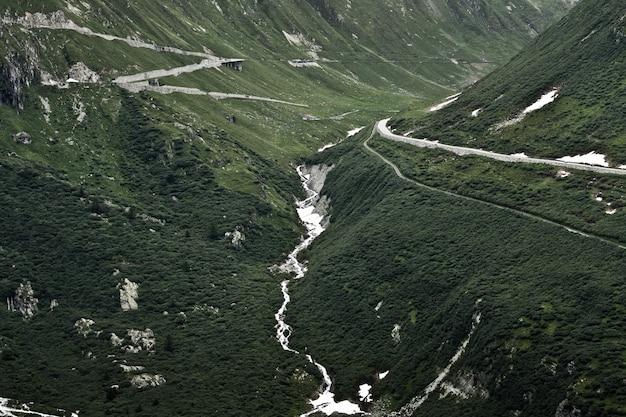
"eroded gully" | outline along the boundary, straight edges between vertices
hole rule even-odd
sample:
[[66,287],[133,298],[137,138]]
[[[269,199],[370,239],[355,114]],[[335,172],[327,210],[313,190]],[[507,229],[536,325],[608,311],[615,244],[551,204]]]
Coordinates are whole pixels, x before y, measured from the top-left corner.
[[[323,204],[319,194],[326,173],[330,169],[326,167],[309,170],[303,166],[299,166],[297,170],[306,193],[306,198],[296,202],[298,215],[307,229],[307,233],[305,237],[288,256],[286,261],[274,269],[289,274],[293,277],[282,281],[281,288],[284,300],[275,317],[277,322],[276,329],[276,337],[283,349],[298,355],[302,354],[289,346],[289,338],[293,329],[285,320],[288,305],[290,301],[289,285],[292,281],[302,279],[308,270],[305,264],[298,261],[297,257],[300,252],[305,249],[325,230],[323,210],[319,210],[319,206]],[[316,366],[323,376],[323,382],[318,399],[310,400],[312,410],[300,416],[306,417],[319,412],[329,415],[336,413],[341,413],[350,415],[363,414],[360,406],[349,401],[336,402],[332,390],[332,381],[328,372],[324,366],[313,359],[311,355],[305,354],[306,359]]]

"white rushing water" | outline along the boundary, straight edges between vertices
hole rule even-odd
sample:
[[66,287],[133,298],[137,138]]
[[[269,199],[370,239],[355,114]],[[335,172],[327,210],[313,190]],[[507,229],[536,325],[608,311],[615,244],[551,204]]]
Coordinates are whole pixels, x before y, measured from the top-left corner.
[[[307,195],[305,199],[296,202],[298,215],[307,229],[307,235],[288,256],[286,261],[276,268],[281,272],[293,274],[293,278],[285,280],[280,284],[284,300],[275,316],[277,323],[276,327],[277,331],[276,337],[283,349],[296,354],[301,353],[289,346],[289,338],[293,330],[285,321],[286,312],[290,299],[288,288],[291,281],[303,278],[307,270],[306,265],[298,261],[297,257],[300,252],[308,247],[325,229],[323,225],[324,216],[315,211],[315,206],[319,199],[319,193],[313,188],[311,174],[304,174],[304,166],[299,166],[297,170]],[[306,358],[319,369],[323,377],[323,382],[320,395],[317,399],[309,401],[313,409],[300,417],[306,417],[319,412],[329,415],[340,413],[351,415],[363,413],[358,405],[347,401],[336,402],[332,390],[332,381],[325,367],[313,359],[311,355],[306,354]]]

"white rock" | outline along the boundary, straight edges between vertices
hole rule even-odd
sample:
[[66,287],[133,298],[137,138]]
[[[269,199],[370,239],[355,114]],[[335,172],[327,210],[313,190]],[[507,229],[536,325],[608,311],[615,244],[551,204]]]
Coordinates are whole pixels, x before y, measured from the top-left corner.
[[131,380],[131,385],[136,388],[154,387],[165,384],[166,382],[165,378],[161,375],[156,375],[144,373],[139,375],[134,376]]
[[83,337],[85,337],[90,333],[94,331],[91,328],[92,325],[95,324],[95,321],[85,318],[81,318],[75,322],[74,327],[77,329],[78,333],[83,335]]
[[126,311],[138,309],[138,305],[135,298],[138,298],[138,290],[139,284],[133,282],[125,278],[122,284],[118,284],[119,291],[120,297],[120,303],[122,310]]

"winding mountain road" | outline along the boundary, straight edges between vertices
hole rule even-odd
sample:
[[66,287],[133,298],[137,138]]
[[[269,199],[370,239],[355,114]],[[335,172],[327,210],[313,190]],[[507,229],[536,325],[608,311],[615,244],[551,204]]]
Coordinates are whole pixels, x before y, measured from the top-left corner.
[[395,141],[407,143],[418,147],[443,149],[454,153],[458,155],[477,155],[500,161],[518,163],[524,163],[543,164],[556,166],[578,170],[592,171],[605,174],[626,175],[626,169],[611,168],[578,163],[566,162],[557,160],[536,158],[514,155],[506,155],[480,149],[448,145],[433,141],[422,139],[408,138],[404,136],[393,134],[387,126],[389,119],[385,119],[379,121],[375,126],[375,131],[384,138]]
[[[490,157],[491,156],[497,156],[491,159],[505,160],[499,157],[508,157],[508,155],[498,154],[477,149],[458,147],[425,140],[415,139],[411,139],[398,135],[392,134],[386,126],[388,119],[377,122],[369,136],[363,143],[366,150],[379,158],[393,169],[396,175],[403,180],[407,181],[422,188],[465,200],[479,203],[551,225],[564,229],[572,233],[576,234],[618,247],[618,248],[626,250],[625,245],[607,238],[578,230],[568,226],[531,213],[472,197],[467,196],[424,184],[410,178],[406,177],[396,165],[388,159],[369,146],[368,142],[377,134],[384,138],[412,144],[416,146],[434,148],[440,148],[449,150],[462,155],[472,154]],[[569,167],[575,169],[581,169],[573,167],[582,166],[592,171],[597,171],[591,168],[602,168],[603,171],[610,168],[597,167],[581,164],[569,163],[558,161],[554,165]],[[538,159],[521,157],[517,160],[507,162],[526,162],[527,159]],[[626,175],[626,171],[617,169],[612,169],[615,171],[620,171],[622,175]],[[540,160],[548,162],[540,162],[549,164],[550,160]]]

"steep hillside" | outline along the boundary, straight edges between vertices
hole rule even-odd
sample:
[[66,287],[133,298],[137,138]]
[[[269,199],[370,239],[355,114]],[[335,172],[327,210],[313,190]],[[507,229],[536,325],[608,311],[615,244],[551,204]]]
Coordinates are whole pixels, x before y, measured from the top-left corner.
[[[335,373],[338,394],[353,397],[362,383],[372,384],[374,415],[396,416],[575,415],[614,416],[623,414],[624,388],[624,284],[622,279],[626,238],[622,210],[613,216],[605,214],[606,204],[592,199],[587,183],[609,183],[617,187],[626,186],[626,180],[573,171],[567,179],[558,180],[558,168],[515,166],[468,157],[452,158],[443,151],[421,150],[376,139],[369,144],[397,165],[408,178],[398,178],[389,166],[362,146],[367,134],[331,149],[315,159],[335,164],[324,187],[333,204],[330,227],[318,239],[311,256],[308,276],[293,289],[291,316],[294,332],[292,346],[297,349],[306,348]],[[564,219],[551,220],[549,216],[528,214],[526,205],[515,209],[508,205],[515,196],[526,197],[544,209],[557,200],[562,207],[574,206],[591,216],[604,216],[604,226],[620,232],[618,241],[579,230]],[[470,190],[450,187],[449,179],[458,169]],[[492,178],[506,178],[510,189],[491,187]]]
[[[504,67],[464,91],[453,104],[443,110],[431,113],[414,121],[422,111],[414,110],[399,117],[392,125],[400,131],[412,131],[411,135],[431,138],[453,144],[466,144],[505,153],[525,153],[530,156],[561,157],[568,155],[583,155],[593,151],[605,155],[610,166],[620,166],[626,162],[624,124],[621,114],[624,106],[623,63],[626,56],[624,45],[624,9],[618,5],[586,0],[573,10],[566,19],[556,24]],[[529,111],[531,105],[551,93],[554,101],[537,111]]]
[[[0,309],[0,389],[0,397],[13,399],[54,415],[221,416],[291,416],[307,412],[321,382],[320,370],[303,356],[284,351],[276,339],[276,313],[284,298],[280,286],[284,276],[270,272],[297,244],[304,229],[294,209],[294,196],[304,195],[294,166],[324,145],[344,139],[347,131],[392,114],[412,103],[424,104],[445,96],[501,64],[571,6],[562,0],[491,2],[431,0],[393,4],[299,1],[51,1],[0,2],[0,202],[4,212],[0,238],[0,295],[8,307]],[[353,384],[365,369],[348,355],[330,368],[341,398],[357,401]],[[406,391],[399,394],[393,382],[376,396],[392,396],[395,407],[420,388],[410,376]],[[318,316],[297,314],[289,322],[305,328],[318,322]],[[337,217],[353,192],[353,183],[337,193]],[[416,356],[405,349],[406,371],[421,375]],[[338,343],[336,353],[347,352],[357,339]],[[458,336],[471,319],[455,327]],[[0,415],[7,404],[0,398]],[[384,365],[401,356],[385,358]]]
[[[332,202],[331,223],[310,253],[310,274],[292,290],[293,348],[306,348],[335,373],[337,393],[350,397],[364,382],[372,385],[372,415],[399,416],[624,416],[625,393],[624,281],[626,239],[624,193],[626,177],[562,166],[505,162],[485,156],[453,153],[436,147],[420,147],[385,139],[371,132],[371,125],[357,136],[310,159],[310,163],[334,164],[324,188]],[[620,3],[585,0],[503,68],[448,100],[447,106],[428,105],[399,114],[389,122],[397,133],[508,154],[525,152],[530,156],[552,157],[604,151],[611,167],[622,165],[620,127],[622,55],[621,25],[626,12]]]

